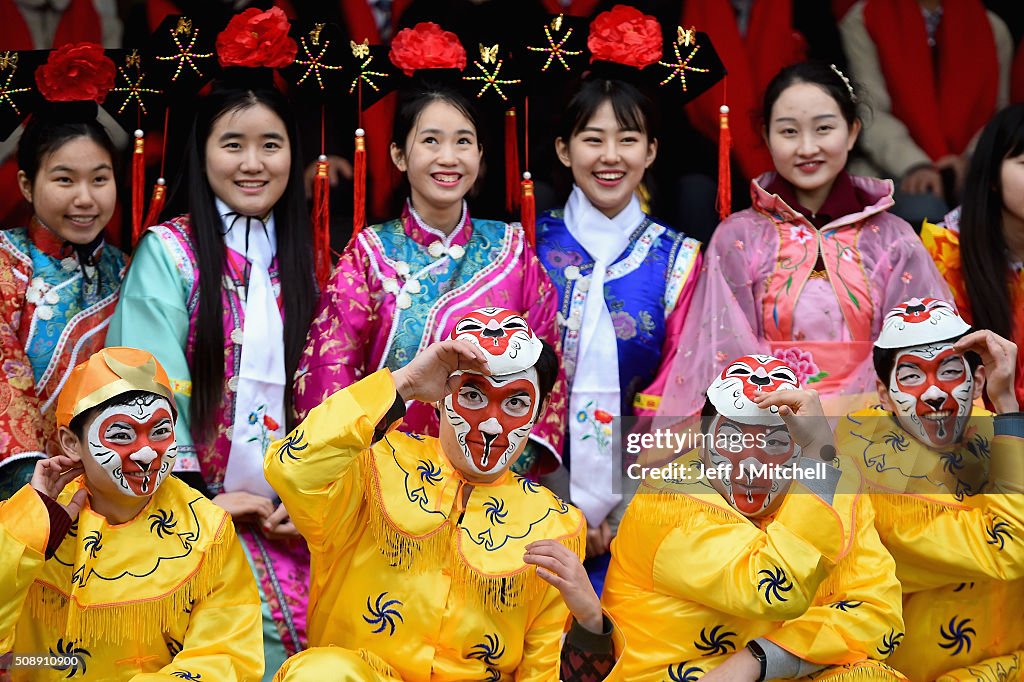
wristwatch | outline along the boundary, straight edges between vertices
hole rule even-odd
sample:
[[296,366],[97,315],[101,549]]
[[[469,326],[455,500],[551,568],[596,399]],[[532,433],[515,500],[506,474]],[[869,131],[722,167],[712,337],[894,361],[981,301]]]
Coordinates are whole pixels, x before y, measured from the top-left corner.
[[764,682],[767,672],[767,656],[764,650],[756,641],[752,640],[745,645],[747,649],[758,662],[760,666],[760,672],[756,682]]

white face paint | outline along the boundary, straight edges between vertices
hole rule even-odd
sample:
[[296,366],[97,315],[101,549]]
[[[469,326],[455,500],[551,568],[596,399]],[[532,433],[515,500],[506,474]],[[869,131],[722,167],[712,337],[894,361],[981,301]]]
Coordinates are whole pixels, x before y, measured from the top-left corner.
[[87,434],[89,452],[119,489],[126,495],[149,498],[154,493],[172,469],[178,451],[173,431],[173,412],[167,399],[153,394],[143,394],[126,405],[117,405],[106,408],[93,418]]
[[889,384],[889,393],[898,421],[905,430],[918,440],[933,448],[947,448],[961,441],[971,411],[974,392],[974,378],[964,356],[954,350],[953,344],[948,342],[916,346],[897,353]]
[[528,437],[539,413],[540,407],[538,377],[535,367],[526,370],[501,376],[488,376],[464,372],[454,372],[449,379],[452,391],[444,400],[445,419],[451,424],[462,456],[460,463],[453,458],[452,464],[470,474],[492,477],[508,468]]

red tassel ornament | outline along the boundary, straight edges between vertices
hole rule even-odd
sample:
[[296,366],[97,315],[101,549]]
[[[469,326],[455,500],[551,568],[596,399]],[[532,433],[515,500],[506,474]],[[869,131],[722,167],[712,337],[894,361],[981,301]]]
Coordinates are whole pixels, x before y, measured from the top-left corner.
[[528,244],[532,247],[536,247],[536,206],[534,192],[534,184],[532,181],[530,172],[524,172],[522,175],[523,180],[520,184],[521,194],[521,221]]
[[510,216],[519,208],[520,192],[519,181],[521,176],[520,171],[517,119],[516,108],[510,108],[505,113],[505,128],[504,133],[505,155],[505,191],[506,211]]
[[143,227],[145,169],[144,148],[144,133],[140,128],[134,131],[135,140],[132,158],[132,173],[131,186],[132,198],[131,202],[132,220],[132,247],[136,245],[141,236]]
[[353,240],[366,225],[366,186],[367,164],[365,142],[365,132],[363,128],[358,128],[355,133],[354,171],[353,186],[353,225],[352,238]]
[[731,153],[732,139],[729,124],[729,107],[723,104],[720,108],[719,120],[720,124],[719,136],[718,183],[716,205],[721,221],[727,218],[731,213],[732,200],[731,195]]
[[318,158],[316,164],[316,172],[313,182],[313,220],[314,242],[315,274],[321,290],[325,287],[330,276],[332,265],[331,261],[329,203],[330,185],[328,172],[329,166],[326,156],[321,154]]

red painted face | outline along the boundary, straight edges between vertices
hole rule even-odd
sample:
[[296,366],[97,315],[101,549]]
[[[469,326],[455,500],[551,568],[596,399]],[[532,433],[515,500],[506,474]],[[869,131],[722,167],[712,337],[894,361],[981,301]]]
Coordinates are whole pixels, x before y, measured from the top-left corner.
[[530,329],[524,318],[515,312],[502,308],[482,308],[469,313],[458,321],[452,331],[449,338],[469,342],[477,346],[488,355],[488,365],[492,375],[504,375],[521,371],[535,364],[541,352],[542,343]]
[[[785,426],[748,425],[722,417],[717,417],[712,430],[714,447],[709,449],[711,465],[718,468],[727,462],[730,466],[728,479],[724,480],[726,491],[734,507],[745,515],[755,515],[766,509],[781,492],[779,478],[772,476],[773,468],[793,463],[799,455],[799,450]],[[764,471],[760,471],[762,464],[770,467]]]
[[963,421],[969,416],[973,394],[973,377],[962,354],[956,352],[951,344],[946,343],[912,348],[898,354],[890,383],[890,396],[901,424],[917,438],[935,447],[946,447],[959,439]]
[[488,475],[501,471],[509,464],[530,432],[539,408],[536,370],[532,368],[520,373],[497,377],[468,373],[455,374],[450,380],[452,392],[445,400],[446,415],[453,428],[469,469],[474,473]]
[[173,429],[173,415],[165,398],[151,396],[128,405],[111,406],[95,417],[90,426],[88,436],[90,453],[124,493],[135,496],[151,496],[171,469],[177,450]]

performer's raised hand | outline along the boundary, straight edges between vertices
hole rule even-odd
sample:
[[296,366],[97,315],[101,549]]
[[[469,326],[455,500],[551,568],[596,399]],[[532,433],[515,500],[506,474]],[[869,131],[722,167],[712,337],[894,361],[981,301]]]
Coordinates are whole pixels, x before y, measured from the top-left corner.
[[415,356],[410,363],[392,373],[397,392],[406,400],[417,400],[430,403],[443,399],[449,392],[447,385],[449,376],[456,371],[467,371],[483,374],[489,374],[486,355],[481,349],[468,342],[459,340],[445,340],[431,345],[421,353]]
[[[54,500],[58,497],[68,483],[80,475],[84,473],[84,467],[79,458],[65,455],[58,455],[37,462],[30,483],[33,488]],[[88,492],[83,488],[74,494],[67,504],[61,505],[72,520],[76,519],[85,503]]]
[[835,455],[833,435],[819,398],[817,391],[805,389],[797,390],[781,390],[757,394],[751,399],[759,407],[766,410],[772,407],[778,407],[778,414],[782,419],[793,438],[808,455],[820,455],[823,460],[830,462]]
[[997,414],[1005,414],[1019,411],[1019,407],[1014,390],[1017,352],[1016,344],[988,330],[980,330],[963,336],[954,345],[955,351],[962,353],[973,351],[981,357],[986,379],[986,393]]
[[537,566],[537,573],[539,577],[558,589],[563,599],[578,623],[591,632],[599,633],[603,631],[604,618],[599,599],[581,562],[576,554],[561,543],[553,540],[546,539],[533,542],[526,546],[525,563]]

